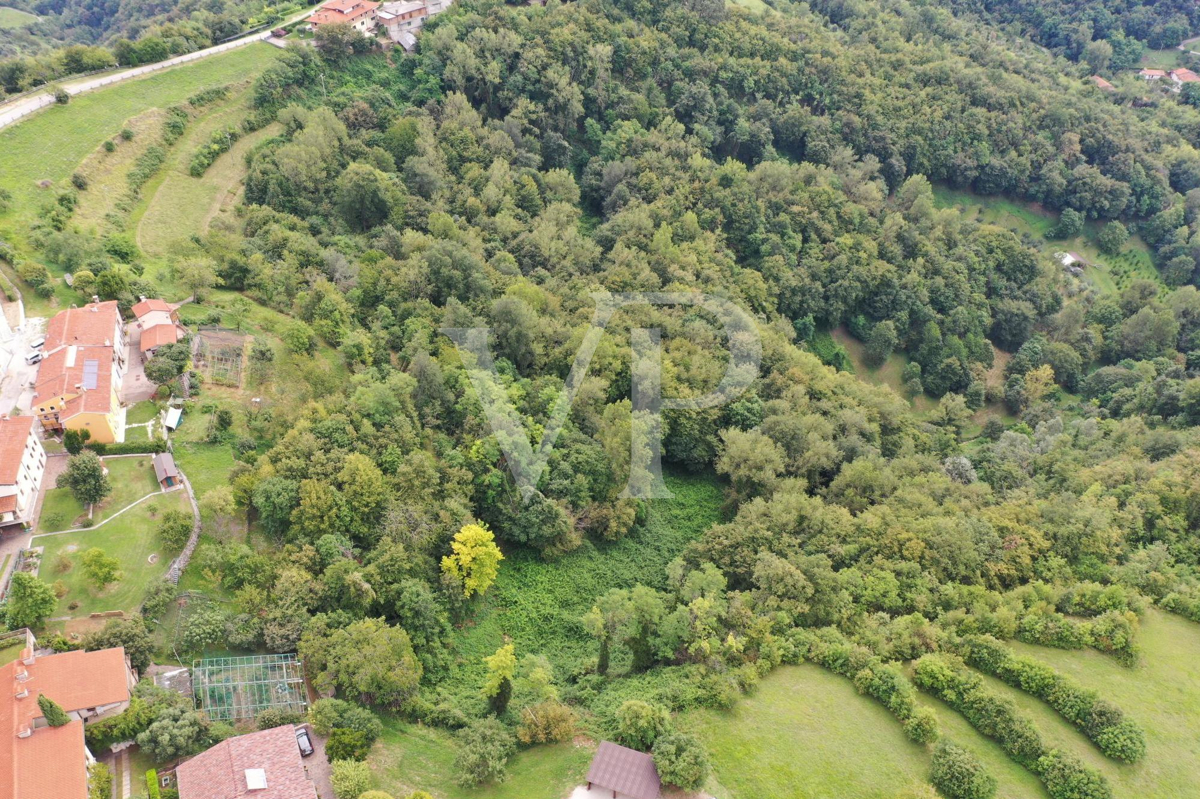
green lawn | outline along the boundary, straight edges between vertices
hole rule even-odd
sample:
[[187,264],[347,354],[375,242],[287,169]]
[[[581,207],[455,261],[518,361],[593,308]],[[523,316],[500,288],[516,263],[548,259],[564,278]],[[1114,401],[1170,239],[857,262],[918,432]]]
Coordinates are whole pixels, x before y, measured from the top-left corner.
[[1170,48],[1159,50],[1145,50],[1137,67],[1142,68],[1148,68],[1168,70],[1182,67],[1182,58],[1183,52],[1176,48]]
[[393,718],[387,720],[384,734],[374,748],[369,761],[379,788],[397,797],[405,796],[416,790],[425,790],[438,799],[561,799],[569,794],[570,790],[584,781],[594,750],[591,745],[578,746],[572,743],[536,747],[519,752],[510,760],[507,781],[468,789],[463,788],[454,783],[457,772],[454,766],[455,748],[450,735],[442,730],[411,724]]
[[126,425],[143,424],[157,418],[159,411],[158,405],[152,401],[148,400],[138,403],[127,410]]
[[[235,464],[232,448],[226,444],[213,444],[182,442],[176,442],[173,453],[178,466],[187,477],[199,499],[214,488],[228,484],[228,474]],[[197,412],[190,424],[197,425],[204,423],[205,417]]]
[[[155,478],[152,465],[152,455],[133,457],[115,457],[105,459],[112,491],[106,499],[97,505],[93,512],[93,523],[97,524],[138,499],[161,489]],[[67,489],[54,488],[47,491],[42,510],[38,521],[37,532],[42,533],[68,529],[86,518],[86,508],[73,497]]]
[[1106,255],[1099,250],[1097,241],[1102,225],[1100,221],[1090,221],[1081,236],[1063,240],[1049,240],[1044,237],[1057,223],[1057,216],[1031,203],[1016,202],[1002,198],[979,195],[972,192],[955,190],[943,185],[933,185],[935,204],[938,208],[957,207],[966,214],[967,218],[1013,231],[1052,259],[1056,252],[1071,251],[1081,254],[1090,264],[1085,270],[1085,277],[1103,292],[1120,291],[1135,279],[1143,278],[1161,282],[1152,260],[1150,249],[1139,236],[1132,236],[1122,252],[1116,256]]
[[[188,510],[186,495],[181,490],[141,504],[103,526],[74,533],[33,538],[33,546],[45,547],[39,576],[49,582],[62,581],[67,590],[52,615],[82,617],[94,612],[116,610],[131,612],[139,606],[150,583],[165,574],[173,554],[162,551],[155,532],[158,518],[169,509]],[[80,561],[83,551],[95,546],[120,561],[123,576],[121,580],[98,592],[85,576]],[[64,552],[70,560],[70,568],[66,572],[59,570],[58,558]],[[73,610],[68,606],[73,602],[80,603]],[[151,555],[157,555],[153,564],[149,560]]]
[[16,637],[0,643],[0,665],[5,665],[17,659],[23,650],[25,643],[25,637]]
[[16,9],[8,7],[0,6],[0,30],[23,28],[35,22],[39,19],[36,15]]

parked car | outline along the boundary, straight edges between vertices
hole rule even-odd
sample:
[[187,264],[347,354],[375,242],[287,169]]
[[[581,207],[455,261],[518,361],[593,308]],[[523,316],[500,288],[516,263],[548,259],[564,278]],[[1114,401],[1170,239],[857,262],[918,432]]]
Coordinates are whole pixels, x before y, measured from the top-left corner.
[[311,741],[310,737],[306,728],[302,727],[296,729],[296,737],[298,746],[302,757],[307,757],[312,755],[315,751]]
[[40,352],[35,352],[26,356],[25,360],[27,364],[32,365],[39,363],[44,359],[44,353]]
[[45,337],[39,337],[30,343],[31,349],[37,350],[42,348],[45,344]]

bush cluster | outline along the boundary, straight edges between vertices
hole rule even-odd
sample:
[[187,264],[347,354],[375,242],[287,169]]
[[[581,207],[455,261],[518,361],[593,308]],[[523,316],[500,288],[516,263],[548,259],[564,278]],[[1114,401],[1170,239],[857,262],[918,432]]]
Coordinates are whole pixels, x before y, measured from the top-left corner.
[[1106,756],[1129,763],[1138,762],[1145,754],[1146,745],[1143,732],[1137,724],[1126,718],[1120,709],[1101,699],[1095,691],[1088,690],[1046,665],[1029,658],[1015,656],[1007,646],[989,636],[971,636],[961,642],[966,664],[996,677],[1045,701],[1093,741]]
[[233,144],[242,135],[239,130],[231,126],[214,131],[209,141],[196,150],[191,159],[189,167],[189,174],[194,177],[200,177],[215,162],[218,157],[231,149]]
[[1111,790],[1101,774],[1085,766],[1071,755],[1048,749],[1030,721],[1019,713],[1012,702],[988,691],[979,676],[969,671],[959,658],[948,655],[926,655],[917,662],[914,675],[915,684],[957,709],[981,733],[999,743],[1012,759],[1041,777],[1052,799],[1111,799]]
[[938,742],[934,750],[931,766],[931,782],[947,799],[989,799],[996,794],[997,783],[995,779],[971,753],[946,741]]

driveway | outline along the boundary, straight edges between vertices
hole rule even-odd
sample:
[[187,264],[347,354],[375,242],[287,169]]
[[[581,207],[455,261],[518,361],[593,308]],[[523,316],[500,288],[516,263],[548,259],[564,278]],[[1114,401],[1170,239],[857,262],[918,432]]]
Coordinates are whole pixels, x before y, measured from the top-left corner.
[[33,398],[33,390],[31,384],[36,377],[39,366],[27,364],[25,357],[34,351],[29,346],[29,342],[41,336],[47,321],[43,318],[27,318],[23,329],[17,331],[13,339],[0,345],[0,365],[7,361],[8,366],[0,376],[0,414],[9,413],[16,409],[26,413],[30,410]]
[[308,723],[297,726],[307,730],[313,744],[314,752],[311,756],[302,759],[309,779],[313,782],[319,799],[335,799],[331,781],[331,768],[325,753],[326,738],[317,735],[313,730]]
[[152,398],[158,388],[144,376],[144,364],[140,352],[140,343],[141,331],[136,323],[131,323],[126,326],[127,351],[126,356],[126,372],[122,382],[121,395],[121,400],[126,406],[131,407],[138,402]]

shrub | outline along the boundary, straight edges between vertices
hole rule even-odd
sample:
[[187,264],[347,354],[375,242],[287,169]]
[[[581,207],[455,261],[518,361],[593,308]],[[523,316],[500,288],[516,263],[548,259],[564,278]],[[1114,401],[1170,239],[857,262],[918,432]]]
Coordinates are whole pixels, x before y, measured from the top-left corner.
[[71,182],[74,188],[80,191],[84,191],[89,187],[89,182],[86,176],[79,172],[72,173]]
[[55,89],[54,94],[55,103],[62,105],[68,104],[70,100],[70,94],[63,88],[60,87]]
[[108,153],[114,152],[116,148],[116,144],[111,140],[106,140],[103,146],[104,150]]
[[1112,794],[1109,785],[1102,775],[1082,765],[1075,756],[1054,750],[1041,757],[1036,764],[1035,771],[1040,774],[1052,799],[1111,799]]
[[334,793],[337,799],[357,799],[370,788],[371,772],[365,763],[349,760],[333,760],[331,764],[331,781]]
[[516,749],[516,743],[511,733],[494,717],[473,722],[455,735],[458,748],[455,759],[455,766],[460,784],[469,787],[491,780],[500,781],[505,777],[507,762]]
[[933,753],[931,767],[931,782],[947,799],[990,799],[995,795],[997,783],[994,777],[987,772],[979,761],[969,752],[948,742],[943,741],[936,746]]
[[335,728],[330,734],[326,744],[326,755],[331,760],[348,760],[361,761],[365,760],[374,741],[369,739],[367,734],[361,731],[344,728]]
[[662,736],[656,741],[652,752],[655,765],[663,782],[688,791],[698,790],[707,780],[710,769],[706,754],[699,740],[689,734],[679,732]]
[[646,751],[650,750],[658,738],[670,730],[670,715],[666,708],[639,700],[628,700],[619,707],[616,713],[618,728],[617,739],[621,744],[630,748]]
[[918,707],[910,717],[903,725],[904,732],[909,739],[918,743],[930,743],[938,739],[939,733],[939,727],[935,713],[929,707]]
[[39,694],[37,703],[47,724],[51,727],[60,727],[69,723],[71,719],[59,704],[43,694]]
[[304,719],[303,714],[293,711],[275,708],[269,708],[259,713],[256,719],[256,725],[259,730],[266,730],[275,728],[280,726],[300,724]]
[[517,737],[524,745],[570,741],[574,736],[576,728],[576,714],[569,706],[557,701],[549,700],[521,709],[521,721],[517,731]]
[[135,134],[133,130],[127,127],[121,130],[119,134],[120,138],[125,141],[129,141],[133,139]]
[[158,774],[155,769],[150,769],[145,774],[145,779],[148,799],[161,799],[161,790],[159,785]]
[[333,699],[318,699],[309,709],[308,720],[318,734],[325,736],[331,735],[334,730],[339,729],[355,730],[365,734],[371,745],[382,733],[382,724],[373,712],[368,709],[343,700]]

